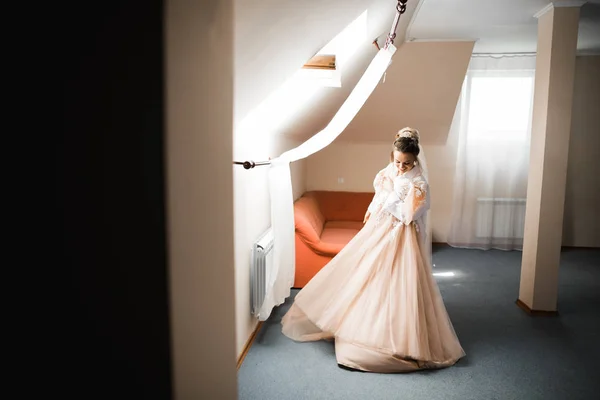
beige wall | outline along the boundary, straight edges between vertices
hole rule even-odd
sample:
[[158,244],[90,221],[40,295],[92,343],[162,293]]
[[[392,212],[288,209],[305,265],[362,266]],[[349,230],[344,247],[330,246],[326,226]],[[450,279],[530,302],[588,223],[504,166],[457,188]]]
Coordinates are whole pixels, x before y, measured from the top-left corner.
[[[569,155],[569,159],[563,240],[563,245],[581,247],[600,247],[600,213],[597,207],[600,202],[600,183],[597,162],[600,158],[600,114],[596,111],[600,105],[600,56],[577,57],[573,109],[573,119]],[[320,152],[308,158],[306,190],[372,191],[372,183],[375,173],[385,166],[391,144],[383,142],[369,142],[366,133],[364,142],[344,141],[344,135],[334,143]],[[445,144],[424,144],[429,171],[432,191],[432,206],[431,211],[434,242],[446,242],[451,220],[453,196],[453,184],[456,161],[458,140],[457,131],[452,128]],[[422,135],[426,140],[427,132],[422,130]],[[338,183],[338,178],[344,178],[344,183]]]
[[570,246],[593,247],[600,247],[600,167],[598,163],[600,159],[600,92],[600,55],[577,57],[575,76],[571,131],[564,218],[563,225],[563,245]]
[[[250,265],[251,247],[254,242],[271,224],[269,188],[268,183],[268,166],[263,166],[248,170],[240,166],[233,166],[234,184],[235,236],[235,278],[236,300],[236,351],[239,357],[257,324],[257,320],[251,315],[250,292]],[[275,157],[301,143],[281,136],[274,136],[265,138],[238,140],[234,146],[234,159],[244,161],[249,160],[260,161]],[[306,161],[302,160],[291,165],[294,199],[300,197],[305,191],[306,173]]]
[[404,126],[418,127],[423,134],[423,145],[432,144],[441,145],[445,144],[468,64],[471,57],[474,42],[408,42],[400,45],[386,74],[385,80],[380,83],[356,117],[343,134],[342,139],[358,142],[369,141],[386,141]]
[[[433,241],[446,243],[451,214],[453,181],[457,149],[457,132],[451,128],[462,85],[471,54],[473,42],[428,42],[424,43],[405,43],[400,46],[384,82],[376,89],[356,118],[336,142],[320,152],[308,158],[307,171],[307,190],[373,191],[372,184],[375,174],[389,162],[389,154],[395,133],[401,128],[408,125],[419,129],[427,160],[432,190],[432,219]],[[343,183],[338,183],[338,178],[343,178]]]
[[235,301],[233,239],[233,181],[231,166],[233,119],[233,0],[214,2],[193,2],[182,0],[171,0],[166,3],[166,65],[166,115],[167,203],[170,310],[173,359],[174,399],[216,399],[231,400],[237,398],[235,331]]
[[539,16],[534,96],[532,115],[530,162],[529,169],[519,298],[530,310],[556,311],[557,295],[562,238],[562,230],[558,229],[563,222],[568,161],[568,150],[571,125],[571,112],[573,101],[579,7],[552,7]]
[[[375,174],[389,163],[390,144],[380,143],[359,143],[335,142],[307,159],[307,190],[354,191],[373,192],[373,181]],[[343,183],[337,181],[343,178]]]
[[[373,192],[373,181],[376,173],[389,163],[389,155],[392,143],[357,143],[339,142],[332,144],[320,152],[308,158],[307,169],[307,190],[328,190]],[[452,134],[446,145],[423,145],[429,172],[429,180],[432,188],[431,211],[433,238],[433,242],[446,242],[450,223],[452,203],[453,181],[456,156],[456,135]],[[338,183],[338,178],[344,178],[344,183]]]

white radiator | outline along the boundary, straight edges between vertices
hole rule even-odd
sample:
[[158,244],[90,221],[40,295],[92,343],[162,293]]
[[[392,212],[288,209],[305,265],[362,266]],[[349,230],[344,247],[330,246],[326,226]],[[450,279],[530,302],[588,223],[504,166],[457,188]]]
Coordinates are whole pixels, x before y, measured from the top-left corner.
[[270,280],[270,274],[272,273],[273,257],[273,249],[274,237],[272,227],[265,231],[253,245],[251,255],[250,290],[252,310],[252,314],[258,318],[260,317],[258,314],[264,302],[266,292],[267,284]]
[[476,227],[476,236],[480,238],[507,239],[523,239],[524,231],[526,203],[526,199],[520,198],[477,198],[477,204]]

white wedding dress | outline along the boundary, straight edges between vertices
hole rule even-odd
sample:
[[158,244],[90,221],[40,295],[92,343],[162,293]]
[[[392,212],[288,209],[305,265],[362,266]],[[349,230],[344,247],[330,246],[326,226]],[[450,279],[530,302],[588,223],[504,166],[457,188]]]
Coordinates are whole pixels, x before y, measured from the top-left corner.
[[358,370],[387,373],[411,371],[451,366],[465,355],[449,318],[436,282],[432,275],[425,220],[429,206],[429,187],[421,168],[417,166],[402,175],[391,162],[387,167],[378,173],[374,181],[375,194],[369,209],[372,215],[363,228],[297,295],[291,307],[282,320],[283,334],[297,341],[311,341],[325,339],[335,340],[335,351],[338,364]]

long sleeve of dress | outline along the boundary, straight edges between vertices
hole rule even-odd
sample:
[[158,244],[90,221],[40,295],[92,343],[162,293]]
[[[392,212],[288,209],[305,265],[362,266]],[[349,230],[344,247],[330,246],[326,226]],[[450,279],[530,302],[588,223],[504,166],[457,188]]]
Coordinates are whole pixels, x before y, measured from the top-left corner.
[[414,221],[417,221],[429,209],[430,205],[429,190],[427,182],[421,177],[411,180],[399,176],[394,182],[394,191],[388,198],[385,204],[385,209],[393,215],[402,223],[407,225]]
[[389,166],[379,171],[374,180],[373,185],[375,192],[373,199],[368,207],[368,211],[372,214],[376,213],[380,208],[392,189],[392,184],[391,180],[388,176],[389,170]]

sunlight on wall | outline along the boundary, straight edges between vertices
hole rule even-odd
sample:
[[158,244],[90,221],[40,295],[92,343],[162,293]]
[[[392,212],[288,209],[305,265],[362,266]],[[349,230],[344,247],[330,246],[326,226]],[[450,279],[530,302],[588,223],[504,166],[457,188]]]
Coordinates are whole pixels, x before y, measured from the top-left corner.
[[[340,79],[340,77],[319,70],[312,74],[310,70],[299,69],[294,75],[244,118],[236,129],[236,136],[240,139],[251,139],[244,145],[254,147],[251,151],[255,152],[274,134],[282,134],[290,124],[296,114],[308,105],[310,101],[323,86],[331,86],[331,78],[335,81]],[[317,54],[335,54],[338,71],[346,65],[366,39],[367,23],[367,11],[365,10],[362,14],[319,51]]]
[[362,14],[319,51],[317,54],[324,54],[322,55],[332,54],[336,54],[336,64],[338,67],[344,68],[366,38],[367,32],[367,9]]
[[296,72],[295,79],[301,81],[305,84],[317,87],[341,87],[341,73],[338,66],[335,70],[325,69],[302,69]]
[[274,92],[262,103],[248,114],[241,122],[238,128],[238,134],[245,136],[252,135],[254,144],[260,145],[262,140],[266,140],[270,136],[281,132],[300,107],[311,99],[320,87],[312,85],[308,85],[301,80],[296,79],[295,75]]
[[301,80],[307,84],[325,87],[341,87],[341,73],[350,65],[350,61],[366,38],[367,32],[367,9],[362,14],[319,51],[318,55],[336,55],[336,70],[302,69],[297,72],[295,79]]

